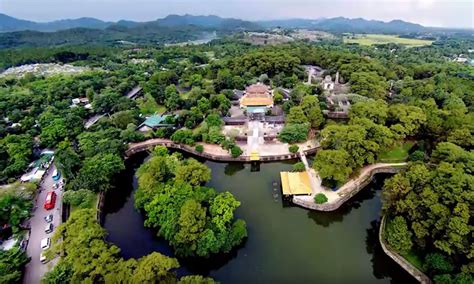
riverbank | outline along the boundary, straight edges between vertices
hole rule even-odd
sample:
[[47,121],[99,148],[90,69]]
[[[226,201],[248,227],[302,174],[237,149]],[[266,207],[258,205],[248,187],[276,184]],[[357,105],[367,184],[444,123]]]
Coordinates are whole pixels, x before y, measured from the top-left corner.
[[[380,173],[394,173],[398,172],[405,167],[407,163],[379,163],[370,165],[363,167],[358,176],[350,180],[335,192],[322,186],[322,181],[317,172],[312,169],[309,172],[312,182],[313,193],[308,196],[294,196],[292,200],[294,204],[311,210],[322,211],[332,211],[336,210],[370,183],[374,175]],[[315,194],[323,193],[327,197],[328,201],[323,204],[316,204],[314,201]]]
[[379,230],[379,241],[382,248],[386,255],[387,255],[391,258],[406,271],[422,284],[431,284],[432,282],[430,278],[417,268],[396,252],[390,249],[386,243],[383,236],[385,231],[386,218],[387,217],[383,216],[381,222]]
[[[196,156],[198,156],[208,160],[224,162],[251,162],[251,155],[244,155],[234,158],[225,150],[218,145],[202,143],[197,143],[203,146],[203,152],[196,151],[194,147],[187,145],[176,143],[168,139],[154,138],[156,139],[151,139],[137,143],[130,143],[127,150],[125,152],[125,158],[129,157],[139,152],[146,151],[158,145],[164,146],[168,148],[182,150]],[[263,162],[272,161],[279,161],[295,159],[299,158],[300,154],[298,153],[290,153],[288,147],[284,147],[285,151],[281,150],[276,153],[270,154],[270,151],[266,151],[262,153],[259,153],[259,161]],[[310,141],[301,144],[297,144],[305,155],[310,155],[316,153],[320,146],[316,143]],[[277,148],[282,149],[282,146]],[[273,145],[269,145],[270,148]]]

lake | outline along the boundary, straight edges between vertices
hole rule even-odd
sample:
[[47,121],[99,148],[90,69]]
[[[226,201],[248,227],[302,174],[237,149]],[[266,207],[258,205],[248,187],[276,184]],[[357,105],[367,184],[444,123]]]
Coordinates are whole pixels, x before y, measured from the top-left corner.
[[[236,211],[236,216],[245,220],[247,224],[248,236],[246,242],[229,254],[218,255],[207,259],[179,259],[181,266],[177,275],[197,274],[208,275],[223,283],[398,283],[417,283],[414,279],[383,253],[378,241],[378,231],[380,220],[381,206],[380,193],[386,175],[377,175],[371,184],[337,211],[328,213],[311,211],[292,205],[282,199],[280,190],[274,191],[272,181],[279,181],[279,171],[290,170],[296,161],[268,163],[253,167],[249,164],[203,161],[212,171],[212,179],[207,185],[215,188],[219,191],[230,191],[242,204]],[[138,258],[155,251],[174,257],[172,250],[165,240],[156,237],[156,233],[143,226],[144,216],[133,206],[133,191],[136,186],[135,171],[145,159],[146,154],[138,154],[127,162],[127,171],[117,182],[117,188],[107,196],[104,209],[103,224],[108,233],[108,240],[120,247],[122,256],[126,258]]]

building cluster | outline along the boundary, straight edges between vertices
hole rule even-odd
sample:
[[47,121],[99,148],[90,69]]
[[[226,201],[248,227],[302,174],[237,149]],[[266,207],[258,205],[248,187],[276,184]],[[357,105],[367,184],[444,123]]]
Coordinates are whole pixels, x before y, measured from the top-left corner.
[[240,103],[240,107],[246,111],[248,116],[252,119],[256,119],[264,117],[266,112],[272,109],[274,105],[273,94],[269,86],[262,83],[258,83],[249,86],[246,88],[244,93],[239,102]]

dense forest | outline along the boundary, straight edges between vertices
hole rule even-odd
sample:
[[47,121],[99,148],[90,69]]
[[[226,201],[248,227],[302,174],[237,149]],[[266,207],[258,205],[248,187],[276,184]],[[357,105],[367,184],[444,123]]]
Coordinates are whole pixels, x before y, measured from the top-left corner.
[[[15,182],[43,148],[55,149],[55,163],[66,180],[66,201],[80,207],[94,194],[114,191],[114,179],[125,167],[123,154],[128,143],[153,138],[164,138],[199,149],[200,142],[219,145],[235,158],[243,153],[234,138],[222,135],[223,119],[229,112],[234,89],[242,90],[249,84],[260,82],[292,90],[286,100],[279,91],[275,91],[275,103],[284,110],[286,123],[277,139],[290,144],[306,141],[310,134],[322,143],[313,165],[328,186],[337,187],[365,165],[376,162],[384,151],[405,141],[416,141],[415,151],[410,154],[408,168],[387,180],[383,191],[384,213],[388,219],[386,238],[389,245],[402,254],[415,259],[421,268],[438,283],[470,283],[473,275],[473,223],[474,75],[473,67],[453,62],[449,59],[472,48],[474,41],[468,38],[441,40],[430,46],[407,48],[395,45],[368,47],[323,42],[319,43],[298,42],[273,46],[253,46],[228,37],[204,45],[190,46],[161,46],[141,45],[122,47],[76,45],[46,48],[4,49],[0,51],[1,69],[32,63],[66,63],[94,68],[79,74],[46,76],[40,74],[0,77],[0,183]],[[136,194],[136,206],[146,214],[146,224],[168,241],[179,256],[207,257],[234,249],[247,237],[245,221],[234,219],[234,210],[241,204],[229,193],[217,193],[214,189],[202,186],[210,179],[210,169],[193,159],[187,159],[158,147],[138,171],[139,188]],[[209,283],[213,280],[200,277],[176,279],[177,260],[155,253],[139,259],[122,260],[117,247],[104,241],[105,232],[96,221],[93,212],[84,209],[75,213],[57,230],[50,256],[62,254],[60,262],[45,278],[45,283],[81,282],[86,281],[97,283],[123,281],[146,282],[150,279],[188,283]],[[334,76],[339,71],[341,82],[347,83],[354,98],[348,120],[341,122],[325,118],[322,112],[328,108],[322,88],[318,85],[304,85],[307,75],[303,65],[317,65],[324,69],[324,75]],[[136,131],[146,115],[163,112],[169,115],[166,122],[172,126],[145,133]],[[30,201],[25,205],[13,193],[0,204],[5,212],[14,201],[29,209],[32,197],[20,197]],[[73,98],[87,98],[91,103],[91,109],[70,106]],[[135,101],[124,95],[137,86],[143,87],[143,94]],[[86,129],[84,122],[95,115],[104,115],[96,124]],[[1,219],[2,224],[17,225],[28,216],[20,216],[18,220]],[[15,271],[19,267],[5,266],[7,271]]]

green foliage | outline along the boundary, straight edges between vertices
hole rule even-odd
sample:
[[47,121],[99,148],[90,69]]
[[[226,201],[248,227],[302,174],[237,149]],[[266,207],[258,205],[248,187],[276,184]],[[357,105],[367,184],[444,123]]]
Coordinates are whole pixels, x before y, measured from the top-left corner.
[[279,139],[280,140],[286,143],[296,143],[303,142],[307,140],[309,128],[307,124],[286,124],[280,133],[278,137]]
[[438,253],[430,253],[425,257],[425,261],[426,269],[431,271],[436,274],[445,274],[453,272],[454,268],[452,263],[442,254]]
[[199,153],[203,153],[204,149],[203,145],[198,144],[198,145],[195,146],[195,150]]
[[135,194],[135,205],[139,208],[143,208],[148,216],[145,225],[158,229],[158,234],[168,240],[175,250],[176,254],[182,256],[198,256],[207,257],[213,253],[228,252],[234,247],[240,244],[247,235],[244,221],[238,220],[234,221],[234,211],[241,204],[229,193],[216,193],[214,189],[198,186],[210,180],[210,169],[193,159],[181,160],[180,155],[170,155],[154,156],[141,166],[137,172],[139,188]]
[[73,190],[88,189],[95,192],[107,192],[111,187],[111,182],[113,177],[125,168],[123,161],[120,157],[114,154],[99,154],[85,159],[82,167],[79,171],[77,177],[71,181]]
[[0,226],[7,228],[11,226],[14,233],[15,232],[19,232],[21,223],[29,217],[30,217],[30,211],[33,206],[32,197],[27,193],[25,188],[21,185],[11,185],[11,188],[5,189],[0,190],[0,210],[3,214],[0,214]]
[[388,106],[386,102],[382,100],[368,100],[370,101],[358,102],[351,106],[349,115],[351,119],[356,118],[366,118],[378,124],[384,124],[388,116]]
[[414,162],[419,161],[423,161],[425,158],[425,153],[423,151],[417,150],[410,154],[409,159],[410,161]]
[[77,208],[91,208],[95,205],[91,203],[95,200],[95,193],[89,190],[85,189],[80,189],[76,191],[74,191],[70,190],[65,192],[63,196],[63,203],[68,204]]
[[68,180],[74,177],[74,173],[80,168],[81,164],[81,159],[79,155],[75,151],[72,147],[70,142],[66,141],[62,141],[64,142],[60,142],[55,152],[55,157],[54,162],[57,168],[62,174],[64,179]]
[[293,165],[293,171],[296,172],[302,172],[306,170],[306,168],[303,162],[298,162]]
[[388,221],[386,226],[385,233],[385,237],[387,241],[391,248],[400,253],[404,253],[409,251],[413,245],[411,238],[412,234],[409,230],[405,219],[401,216],[397,216],[392,220]]
[[243,152],[241,148],[239,146],[235,145],[230,149],[231,155],[234,159],[235,158],[239,157]]
[[316,96],[309,95],[311,96],[304,96],[302,99],[301,106],[306,117],[312,128],[319,128],[319,126],[323,123],[324,119],[323,115],[320,108],[319,102]]
[[95,210],[83,209],[72,213],[67,222],[58,227],[53,237],[53,244],[48,253],[49,257],[59,252],[62,257],[52,271],[48,272],[42,282],[47,283],[148,283],[156,282],[165,283],[175,283],[177,279],[174,270],[180,267],[177,260],[154,252],[139,259],[124,259],[119,256],[119,248],[105,241],[106,232],[97,221]]
[[192,275],[188,276],[183,276],[178,282],[178,284],[214,284],[216,283],[213,279],[208,277],[204,277],[200,275]]
[[324,193],[319,193],[315,195],[314,200],[316,204],[323,204],[327,202],[328,200],[328,199]]
[[338,185],[346,182],[349,176],[352,172],[352,169],[349,165],[349,157],[348,153],[344,150],[322,150],[317,153],[313,166],[318,172],[319,176],[329,184],[334,185]]
[[299,150],[299,146],[297,145],[293,145],[295,144],[289,146],[289,152],[292,153],[297,153]]
[[296,106],[291,108],[287,117],[286,118],[286,123],[289,124],[303,124],[308,123],[308,120],[304,112],[302,107],[298,106]]
[[179,129],[171,136],[171,140],[174,142],[179,143],[190,145],[194,145],[195,143],[194,135],[193,134],[192,130],[186,129]]
[[0,283],[11,284],[20,283],[22,278],[22,272],[25,266],[29,261],[28,257],[25,252],[22,251],[18,248],[13,248],[7,251],[0,249]]
[[442,254],[451,256],[456,262],[454,266],[458,268],[465,264],[463,259],[470,254],[469,238],[472,231],[470,224],[470,209],[472,186],[472,154],[453,144],[446,142],[441,144],[433,151],[431,167],[419,162],[409,166],[407,170],[396,175],[386,181],[382,195],[384,203],[384,212],[389,212],[393,215],[403,217],[406,221],[414,243],[421,250],[431,251],[433,247]]
[[31,136],[24,134],[26,135],[8,135],[4,138],[0,140],[0,182],[5,182],[8,178],[17,176],[25,170],[28,166],[30,157],[32,153],[33,144]]
[[362,72],[356,72],[352,73],[349,80],[351,87],[351,91],[357,94],[371,98],[376,99],[384,99],[387,94],[388,85],[385,79],[377,74],[376,72],[366,72],[360,71]]

